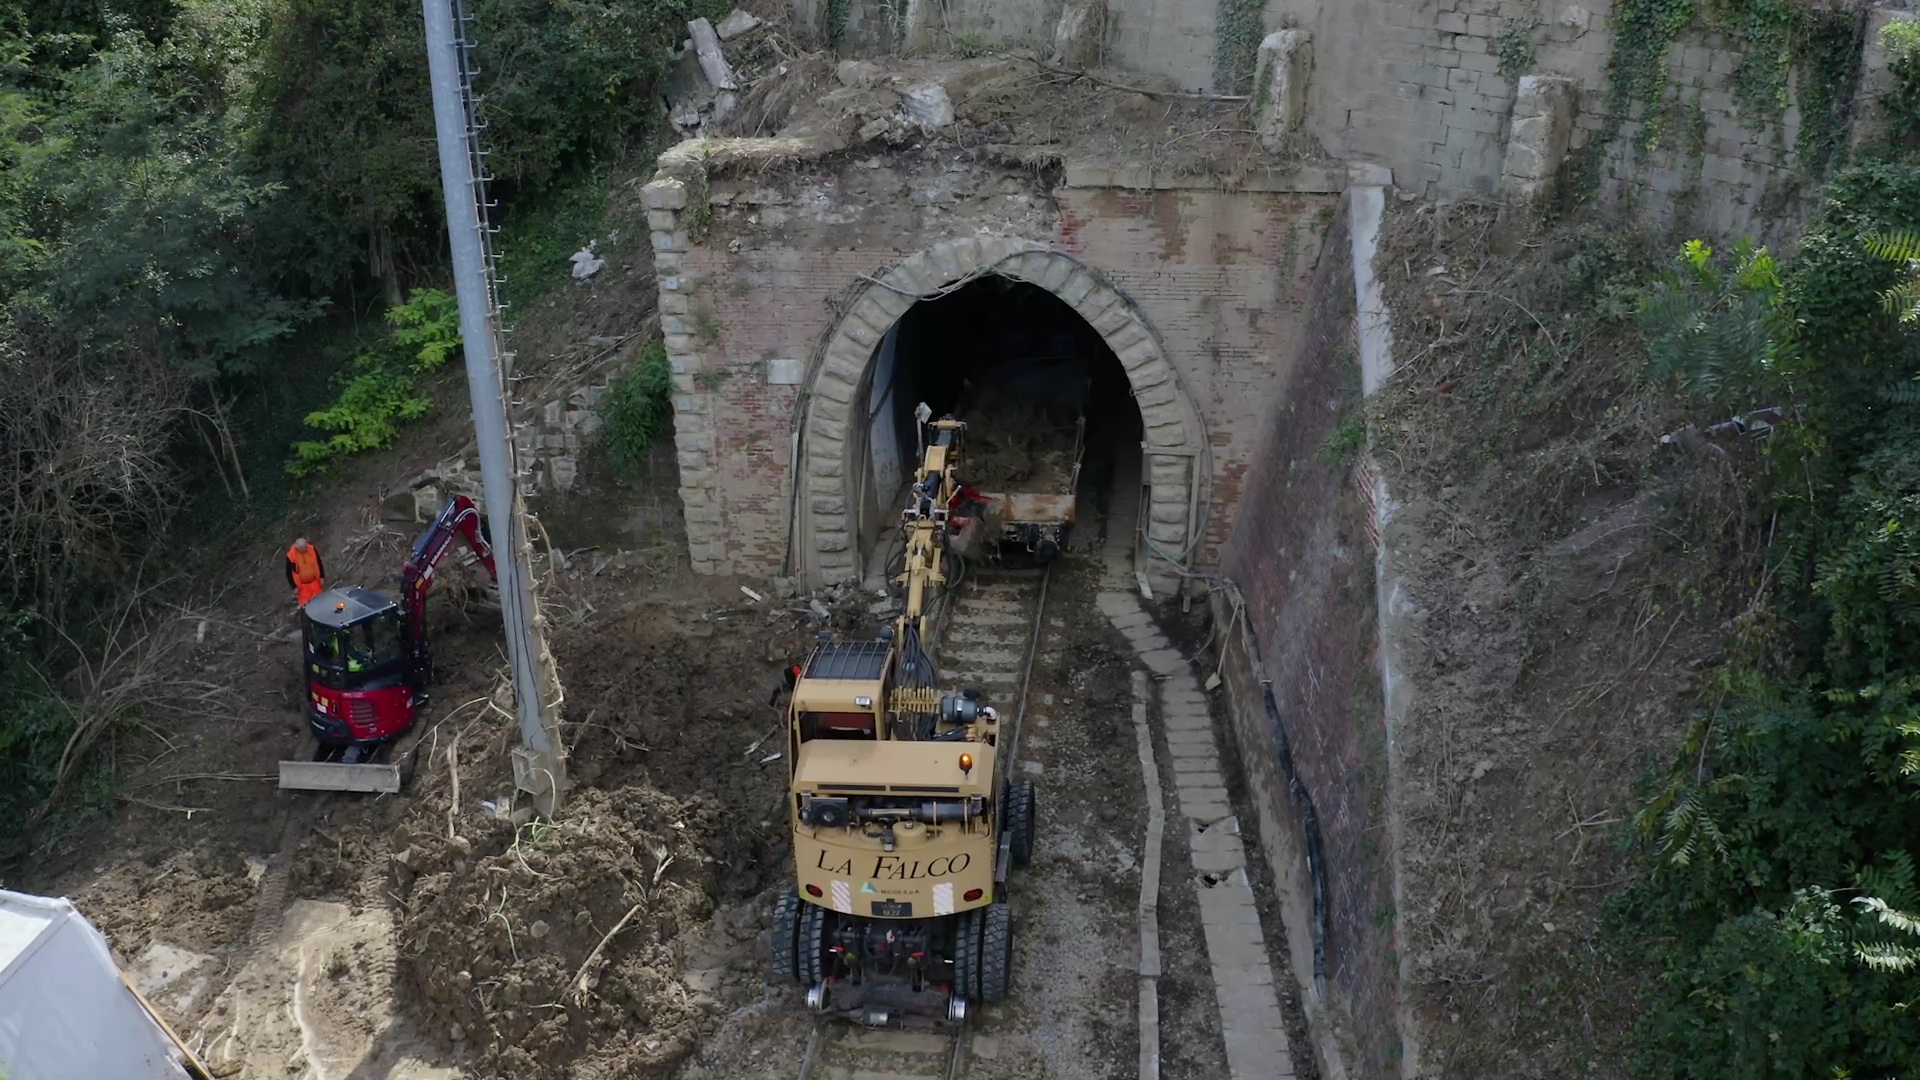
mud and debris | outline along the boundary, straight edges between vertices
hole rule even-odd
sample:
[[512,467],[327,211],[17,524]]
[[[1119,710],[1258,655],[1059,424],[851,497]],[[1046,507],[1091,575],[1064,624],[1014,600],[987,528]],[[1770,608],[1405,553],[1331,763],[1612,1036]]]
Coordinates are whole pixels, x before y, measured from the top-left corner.
[[1074,454],[1077,438],[1071,415],[1062,426],[1061,418],[1036,403],[989,402],[969,410],[965,464],[967,481],[985,491],[1067,492],[1074,482]]
[[1020,51],[969,58],[916,57],[833,60],[770,30],[759,30],[725,46],[739,90],[713,90],[691,59],[682,63],[670,119],[686,133],[702,135],[664,153],[660,164],[670,174],[753,172],[838,154],[897,153],[940,147],[1038,173],[1065,164],[1233,184],[1331,161],[1321,147],[1302,137],[1282,156],[1262,148],[1247,121],[1244,101],[1195,96],[1168,82],[1136,73],[1063,67],[1036,52]]
[[678,799],[649,786],[627,785],[612,791],[588,790],[578,795],[561,821],[516,827],[503,816],[470,821],[452,839],[437,831],[400,830],[393,838],[396,891],[404,913],[398,927],[405,981],[437,1030],[456,1046],[471,1044],[478,1071],[489,1074],[545,1077],[587,1072],[628,1075],[669,1066],[689,1051],[710,1001],[678,980],[677,936],[710,916],[717,865],[707,839],[724,835],[723,820],[733,811],[714,799]]

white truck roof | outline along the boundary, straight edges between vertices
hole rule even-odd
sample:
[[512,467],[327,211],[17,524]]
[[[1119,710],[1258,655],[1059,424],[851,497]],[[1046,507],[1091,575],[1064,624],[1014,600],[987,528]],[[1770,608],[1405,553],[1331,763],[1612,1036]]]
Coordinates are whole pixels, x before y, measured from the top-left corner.
[[105,937],[65,898],[46,898],[0,890],[0,1076],[10,1080],[182,1080],[191,1075],[181,1062],[185,1056],[122,979]]

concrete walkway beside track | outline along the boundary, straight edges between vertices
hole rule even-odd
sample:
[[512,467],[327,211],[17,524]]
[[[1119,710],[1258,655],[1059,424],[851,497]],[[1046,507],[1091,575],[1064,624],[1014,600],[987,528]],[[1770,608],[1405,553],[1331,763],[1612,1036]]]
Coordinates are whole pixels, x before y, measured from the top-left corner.
[[1189,663],[1155,625],[1135,592],[1125,591],[1130,574],[1108,573],[1108,588],[1097,597],[1098,607],[1127,640],[1158,685],[1159,718],[1168,747],[1176,805],[1168,828],[1184,835],[1205,936],[1231,1080],[1280,1080],[1294,1076],[1288,1036],[1236,818],[1233,813],[1208,705]]

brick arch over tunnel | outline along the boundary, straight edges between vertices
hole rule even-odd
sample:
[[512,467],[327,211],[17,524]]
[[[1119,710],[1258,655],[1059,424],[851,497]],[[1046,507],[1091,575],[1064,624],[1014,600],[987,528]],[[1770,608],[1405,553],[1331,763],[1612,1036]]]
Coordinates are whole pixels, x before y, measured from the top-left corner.
[[1188,563],[1207,518],[1210,496],[1210,446],[1201,414],[1158,336],[1132,302],[1095,270],[1073,256],[1027,239],[971,237],[942,242],[872,277],[825,340],[809,383],[801,447],[807,497],[799,502],[799,544],[809,577],[830,583],[858,577],[861,557],[850,482],[858,464],[850,459],[860,440],[848,438],[854,404],[880,341],[916,302],[967,279],[995,273],[1045,289],[1069,305],[1099,333],[1123,366],[1144,422],[1142,474],[1150,492],[1142,515],[1155,544],[1147,568],[1163,580],[1170,563]]

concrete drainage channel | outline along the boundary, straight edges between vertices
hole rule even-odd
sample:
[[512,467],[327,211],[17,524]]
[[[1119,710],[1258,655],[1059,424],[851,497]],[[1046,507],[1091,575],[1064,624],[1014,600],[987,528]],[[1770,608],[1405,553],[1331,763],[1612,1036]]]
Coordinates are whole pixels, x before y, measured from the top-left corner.
[[[1096,604],[1125,638],[1159,686],[1159,720],[1165,736],[1175,796],[1174,829],[1184,838],[1185,860],[1171,860],[1192,870],[1182,888],[1192,887],[1197,901],[1230,1080],[1278,1079],[1295,1076],[1290,1042],[1238,826],[1230,801],[1208,704],[1188,663],[1159,630],[1134,594],[1115,590],[1100,593]],[[1158,795],[1162,773],[1153,750],[1147,679],[1136,673],[1134,719],[1149,791],[1149,822],[1140,907],[1140,1078],[1158,1078],[1162,1054],[1158,979],[1162,971],[1159,924],[1162,809]]]

